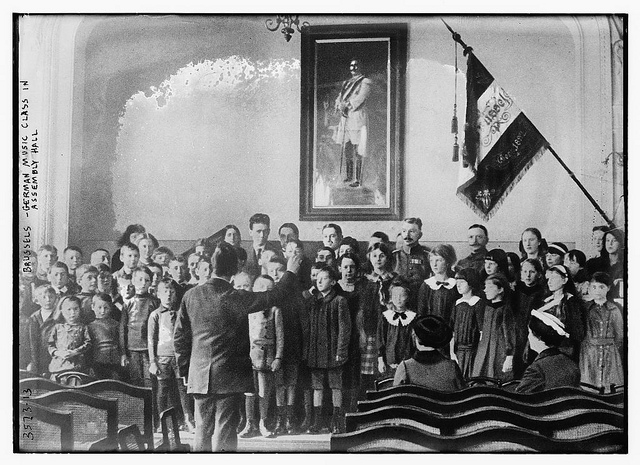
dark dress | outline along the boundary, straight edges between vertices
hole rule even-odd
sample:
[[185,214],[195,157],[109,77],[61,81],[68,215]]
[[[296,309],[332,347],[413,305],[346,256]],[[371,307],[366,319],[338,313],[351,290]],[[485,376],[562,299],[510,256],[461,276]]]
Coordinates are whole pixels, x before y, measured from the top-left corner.
[[435,275],[422,283],[419,291],[417,312],[420,316],[435,315],[442,317],[446,321],[450,321],[451,314],[458,298],[461,298],[456,287],[456,282],[454,278],[448,278],[443,282],[437,281]]
[[559,351],[557,348],[553,347],[542,351],[536,358],[532,364],[527,368],[519,384],[516,389],[516,392],[528,393],[540,391],[557,387],[568,386],[579,387],[580,383],[580,372],[577,365],[567,356]]
[[359,334],[361,353],[361,374],[366,375],[375,375],[377,372],[377,341],[376,343],[378,321],[383,311],[386,310],[386,303],[389,298],[389,288],[392,281],[398,274],[390,273],[385,278],[375,275],[370,275],[363,285],[357,318],[357,330]]
[[483,317],[482,336],[478,346],[472,372],[473,377],[483,376],[497,379],[504,382],[510,380],[513,376],[513,371],[504,373],[502,369],[506,356],[513,356],[515,344],[515,333],[513,315],[510,306],[504,302],[486,303]]
[[433,350],[431,351],[420,351],[415,354],[413,358],[400,363],[396,371],[393,384],[395,385],[404,384],[415,384],[424,386],[430,389],[442,391],[456,391],[464,388],[465,384],[462,375],[458,366],[454,361],[446,359],[440,352]]
[[394,310],[387,310],[382,313],[382,317],[379,319],[377,340],[378,348],[378,356],[383,358],[386,365],[397,365],[402,361],[411,357],[414,347],[412,340],[412,324],[417,315],[414,311],[408,310],[403,313],[399,313]]
[[531,315],[531,309],[539,308],[544,302],[545,287],[539,283],[532,286],[527,286],[523,281],[518,281],[514,292],[512,295],[512,307],[514,319],[515,331],[514,368],[514,377],[517,379],[521,377],[526,367],[526,360],[533,361],[534,355],[529,360],[528,351],[528,326]]
[[450,324],[454,333],[454,351],[463,376],[466,378],[470,377],[479,340],[480,330],[482,326],[485,305],[483,300],[476,296],[472,296],[471,300],[458,299],[451,315],[451,320]]
[[336,291],[346,299],[349,310],[351,321],[351,328],[352,328],[348,352],[348,359],[343,368],[343,387],[346,389],[354,389],[358,387],[360,383],[360,350],[359,333],[357,330],[357,318],[360,302],[360,297],[366,283],[364,279],[357,279],[354,284],[354,291],[346,291],[341,287],[339,283],[335,286]]

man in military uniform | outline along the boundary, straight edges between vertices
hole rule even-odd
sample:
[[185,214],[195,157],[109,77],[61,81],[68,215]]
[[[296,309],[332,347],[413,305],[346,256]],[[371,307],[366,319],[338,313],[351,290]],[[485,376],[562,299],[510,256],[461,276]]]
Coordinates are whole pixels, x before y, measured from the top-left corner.
[[479,274],[484,268],[485,257],[487,253],[488,234],[487,229],[485,226],[478,224],[474,224],[469,227],[468,234],[468,243],[472,251],[470,255],[460,260],[456,266],[457,271],[464,268],[474,268]]
[[431,272],[429,264],[428,249],[419,244],[419,240],[422,236],[422,222],[420,218],[414,217],[404,218],[401,234],[402,241],[401,246],[393,252],[394,260],[394,271],[409,280],[411,289],[410,303],[415,310],[417,304],[418,292],[423,281],[430,276]]
[[339,126],[333,141],[341,145],[342,155],[346,162],[346,176],[344,180],[351,187],[359,187],[362,183],[362,174],[363,162],[368,153],[367,148],[369,125],[369,121],[366,103],[372,88],[372,81],[362,74],[360,60],[352,59],[349,66],[351,77],[342,84],[340,92],[335,101],[335,111],[341,115]]

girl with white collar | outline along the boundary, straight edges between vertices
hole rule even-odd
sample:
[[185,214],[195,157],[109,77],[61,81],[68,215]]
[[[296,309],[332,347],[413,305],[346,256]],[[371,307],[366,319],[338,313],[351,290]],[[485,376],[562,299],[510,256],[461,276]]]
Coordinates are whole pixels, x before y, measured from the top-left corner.
[[422,316],[429,315],[438,315],[448,322],[456,302],[460,296],[456,288],[456,280],[452,277],[453,273],[452,268],[456,261],[456,256],[455,249],[450,244],[439,244],[429,254],[429,259],[431,268],[433,275],[422,283],[419,291],[417,313]]

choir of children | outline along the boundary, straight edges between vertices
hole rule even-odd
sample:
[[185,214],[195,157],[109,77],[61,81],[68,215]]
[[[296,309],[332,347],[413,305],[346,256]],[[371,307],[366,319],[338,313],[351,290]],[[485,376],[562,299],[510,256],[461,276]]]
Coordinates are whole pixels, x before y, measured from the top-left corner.
[[[443,390],[462,389],[465,379],[477,376],[492,377],[502,381],[522,378],[518,391],[531,392],[555,385],[578,385],[580,381],[598,388],[624,384],[623,352],[624,316],[619,305],[624,274],[624,236],[619,232],[594,227],[594,243],[600,246],[597,256],[587,261],[586,254],[557,241],[548,245],[537,228],[527,228],[520,237],[520,255],[500,249],[486,250],[487,235],[485,226],[473,225],[483,240],[473,240],[473,259],[456,260],[456,250],[446,243],[429,250],[419,244],[422,222],[419,218],[406,218],[395,253],[390,247],[388,235],[377,231],[371,235],[366,254],[360,255],[360,242],[343,234],[341,226],[327,223],[322,232],[323,246],[306,254],[312,258],[298,277],[299,288],[280,305],[249,316],[250,356],[255,372],[255,392],[246,393],[246,426],[240,436],[326,432],[326,411],[332,412],[330,431],[343,431],[343,412],[351,410],[378,378],[393,376],[395,384],[416,383]],[[174,406],[182,412],[184,429],[192,430],[193,408],[182,379],[177,376],[173,346],[173,328],[176,310],[188,289],[206,283],[211,273],[210,244],[205,239],[183,256],[158,243],[141,225],[131,225],[120,240],[112,263],[107,249],[95,249],[86,265],[79,247],[66,246],[61,263],[55,247],[45,244],[38,249],[35,274],[21,277],[21,368],[52,378],[71,370],[153,387],[159,410]],[[268,215],[256,214],[249,223],[254,247],[239,259],[239,273],[233,277],[234,288],[254,292],[268,291],[286,270],[285,256],[305,254],[296,225],[286,222],[279,230],[280,246],[268,243],[270,221]],[[224,240],[241,250],[240,230],[229,224]],[[562,368],[563,374],[544,380],[547,372]]]

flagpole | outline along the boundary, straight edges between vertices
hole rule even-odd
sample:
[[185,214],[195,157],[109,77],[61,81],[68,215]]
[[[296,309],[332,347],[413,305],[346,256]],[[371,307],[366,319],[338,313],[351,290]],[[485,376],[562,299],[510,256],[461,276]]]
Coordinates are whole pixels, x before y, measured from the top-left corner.
[[616,225],[609,218],[602,208],[599,205],[574,174],[550,145],[546,147],[549,148],[548,149],[577,185],[582,191],[594,207],[608,224],[611,229],[617,229]]

